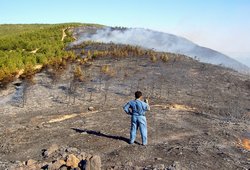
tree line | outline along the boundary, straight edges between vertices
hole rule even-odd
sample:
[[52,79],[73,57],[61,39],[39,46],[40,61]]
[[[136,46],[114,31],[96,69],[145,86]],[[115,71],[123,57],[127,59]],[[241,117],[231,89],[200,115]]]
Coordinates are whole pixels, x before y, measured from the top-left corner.
[[[82,24],[72,23],[68,24],[61,24],[45,25],[38,24],[24,25],[0,25],[0,82],[11,81],[20,70],[29,71],[37,65],[47,65],[57,63],[61,63],[65,59],[71,58],[75,58],[75,54],[71,51],[64,50],[66,45],[73,40],[71,33],[67,29],[71,27],[79,26]],[[66,37],[62,40],[62,32],[65,28]]]

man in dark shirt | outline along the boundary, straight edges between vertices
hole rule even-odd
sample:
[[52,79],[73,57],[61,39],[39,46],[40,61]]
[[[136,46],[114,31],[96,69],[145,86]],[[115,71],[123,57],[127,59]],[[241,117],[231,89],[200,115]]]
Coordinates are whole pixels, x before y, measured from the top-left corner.
[[147,123],[145,115],[145,112],[150,110],[150,107],[148,103],[148,102],[147,98],[144,103],[142,100],[142,92],[138,91],[136,92],[135,93],[135,100],[132,100],[127,103],[123,108],[126,113],[131,115],[131,121],[130,140],[130,144],[133,144],[136,138],[136,132],[138,127],[139,127],[141,135],[142,140],[142,144],[145,145],[147,144]]

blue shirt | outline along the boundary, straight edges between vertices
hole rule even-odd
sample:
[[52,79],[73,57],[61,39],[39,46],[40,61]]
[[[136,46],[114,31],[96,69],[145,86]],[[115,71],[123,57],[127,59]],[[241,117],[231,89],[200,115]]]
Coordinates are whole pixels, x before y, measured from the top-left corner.
[[149,105],[146,103],[138,99],[134,100],[132,100],[127,103],[123,108],[126,113],[129,114],[137,116],[145,116],[145,111],[149,111],[150,109]]

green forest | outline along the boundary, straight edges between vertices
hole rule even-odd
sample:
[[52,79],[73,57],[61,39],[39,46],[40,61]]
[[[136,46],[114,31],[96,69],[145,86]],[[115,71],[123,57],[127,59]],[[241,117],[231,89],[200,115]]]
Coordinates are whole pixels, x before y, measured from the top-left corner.
[[68,28],[84,25],[87,24],[73,23],[68,23],[66,24],[8,24],[0,25],[0,81],[7,81],[16,75],[22,70],[24,72],[28,71],[32,71],[37,65],[45,65],[62,62],[63,59],[75,58],[74,52],[64,50],[65,46],[70,42],[74,40]]

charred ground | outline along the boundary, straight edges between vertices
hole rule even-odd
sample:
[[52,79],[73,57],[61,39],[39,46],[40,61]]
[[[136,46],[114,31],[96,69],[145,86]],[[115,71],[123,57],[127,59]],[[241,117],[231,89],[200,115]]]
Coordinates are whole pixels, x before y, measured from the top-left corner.
[[[103,169],[117,168],[122,169],[146,168],[150,169],[168,167],[177,162],[184,169],[246,169],[250,167],[249,158],[250,160],[249,145],[243,145],[243,139],[249,139],[250,109],[249,104],[250,98],[249,77],[228,69],[208,64],[201,63],[185,56],[169,54],[166,61],[161,59],[162,53],[143,51],[138,56],[131,52],[126,56],[121,55],[116,56],[116,49],[130,48],[127,46],[121,45],[94,43],[85,43],[71,48],[80,56],[90,58],[67,64],[61,73],[55,70],[57,74],[49,74],[53,71],[52,67],[45,69],[34,76],[35,84],[27,86],[21,81],[10,85],[7,89],[1,91],[0,150],[1,169],[7,167],[17,160],[25,161],[30,158],[42,161],[48,161],[42,155],[42,150],[56,144],[61,147],[69,146],[93,154],[100,154],[102,161]],[[131,145],[127,143],[129,137],[130,117],[123,112],[121,108],[125,102],[133,98],[133,92],[140,89],[149,99],[152,109],[147,115],[149,136],[149,144],[146,148],[138,144]],[[88,111],[89,106],[94,107],[94,111]],[[76,68],[80,68],[80,73],[76,75]],[[138,135],[137,142],[141,142]],[[107,54],[103,51],[112,51]]]

